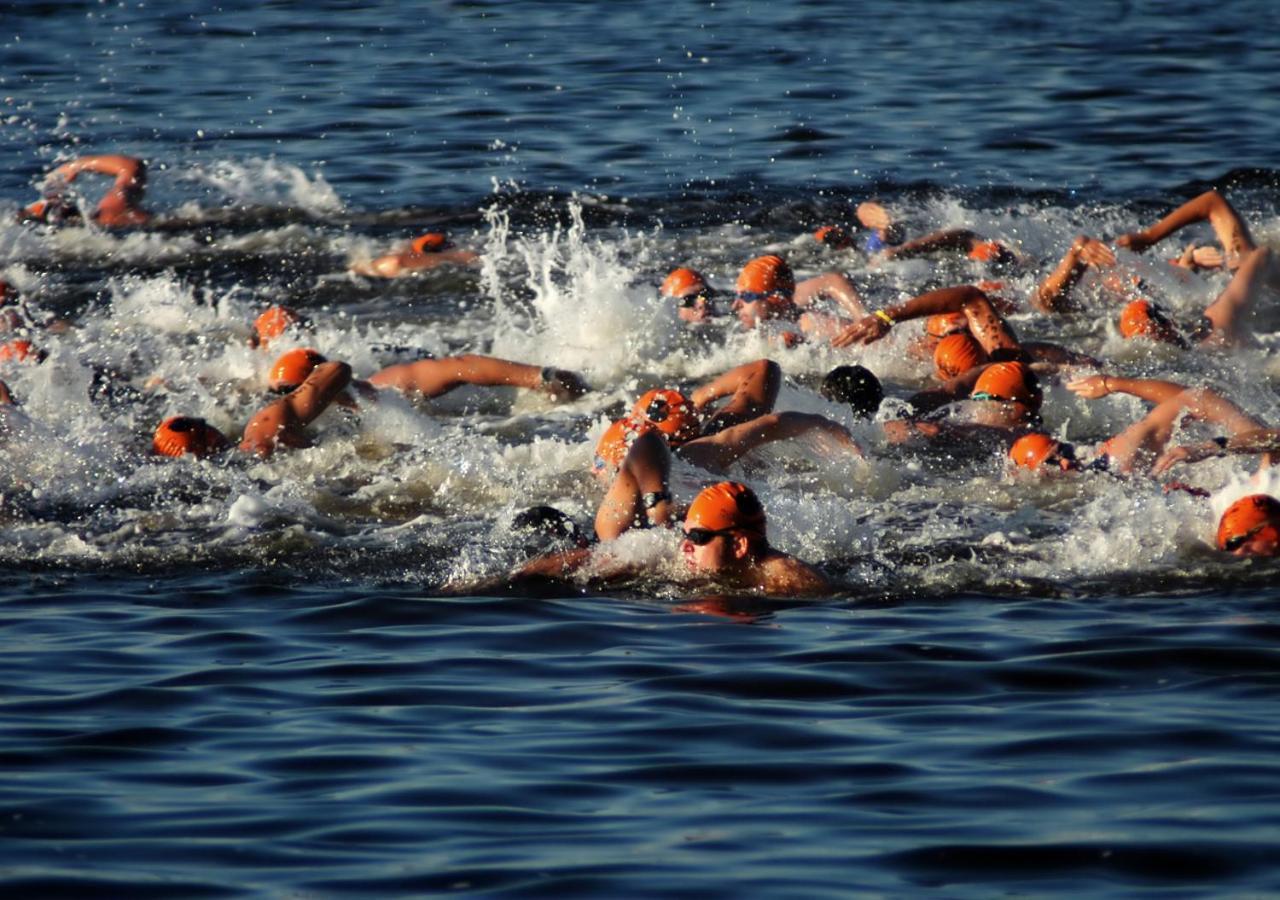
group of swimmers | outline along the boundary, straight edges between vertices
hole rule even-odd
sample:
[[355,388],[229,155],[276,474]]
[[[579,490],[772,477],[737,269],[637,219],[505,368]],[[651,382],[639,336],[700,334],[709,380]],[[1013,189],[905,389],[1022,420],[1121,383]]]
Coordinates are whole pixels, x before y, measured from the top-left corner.
[[[1005,317],[1017,307],[1003,282],[987,281],[938,289],[871,311],[849,277],[835,270],[798,282],[784,257],[769,253],[746,262],[731,293],[717,291],[703,275],[688,266],[671,270],[658,291],[680,320],[698,326],[733,315],[744,329],[761,329],[779,350],[807,342],[828,343],[836,349],[875,343],[909,320],[924,320],[925,330],[908,351],[933,360],[937,384],[908,398],[908,415],[880,423],[886,442],[947,451],[1003,452],[1020,469],[1074,473],[1155,474],[1214,456],[1257,453],[1265,467],[1280,450],[1280,429],[1269,427],[1211,388],[1095,373],[1065,381],[1067,389],[1087,399],[1126,393],[1152,404],[1146,416],[1094,448],[1080,447],[1045,432],[1039,416],[1043,395],[1038,378],[1072,367],[1101,368],[1097,359],[1059,344],[1019,341]],[[626,571],[627,565],[611,562],[608,546],[632,529],[681,527],[681,555],[690,569],[735,588],[784,595],[824,593],[832,588],[819,571],[770,545],[764,507],[749,485],[723,478],[736,461],[762,444],[807,435],[821,435],[830,453],[862,455],[846,427],[822,415],[774,410],[783,375],[777,363],[763,358],[734,368],[686,393],[670,388],[650,390],[604,432],[595,449],[593,471],[603,491],[590,536],[551,509],[532,510],[525,523],[569,538],[569,545],[531,560],[510,577],[515,582],[587,571],[601,578]],[[1149,228],[1104,241],[1080,235],[1031,295],[1028,305],[1048,316],[1075,309],[1086,273],[1117,311],[1118,330],[1127,338],[1224,349],[1248,343],[1247,316],[1266,292],[1280,290],[1280,266],[1271,250],[1256,244],[1242,218],[1221,193],[1209,191],[1184,204]],[[383,389],[431,399],[463,385],[515,386],[569,401],[590,390],[575,372],[472,354],[399,363],[358,380],[346,362],[328,360],[314,348],[293,348],[271,366],[270,387],[277,395],[251,417],[237,443],[197,415],[175,416],[159,424],[150,444],[156,455],[206,457],[235,447],[260,457],[309,444],[308,426],[333,403],[350,406],[374,402]],[[53,224],[87,218],[106,228],[146,227],[153,215],[142,207],[147,172],[143,161],[125,156],[89,156],[58,166],[46,181],[41,199],[22,210],[22,218]],[[852,221],[819,228],[813,237],[836,254],[853,248],[889,259],[956,253],[989,266],[996,275],[1026,263],[1014,249],[969,230],[943,230],[908,241],[885,207],[870,201],[857,207]],[[1118,267],[1115,247],[1140,253],[1198,221],[1210,224],[1219,246],[1188,245],[1169,262],[1186,272],[1225,270],[1231,278],[1195,322],[1180,328],[1154,301],[1147,286]],[[1220,518],[1216,545],[1235,555],[1271,556],[1280,552],[1280,500],[1257,492],[1237,500]],[[351,266],[359,276],[391,278],[441,265],[471,265],[477,254],[454,247],[442,233],[429,233],[384,256]],[[820,393],[866,420],[874,417],[885,394],[878,378],[862,365],[841,365],[826,376]],[[0,330],[25,335],[0,344],[0,361],[39,358],[15,292],[0,281]],[[275,306],[255,321],[252,343],[266,351],[287,332],[305,333],[306,320],[290,308]],[[672,495],[672,457],[708,473],[714,483],[687,499]],[[113,178],[105,196],[87,213],[68,187],[84,172]],[[1177,425],[1188,416],[1221,432],[1204,443],[1169,447]],[[0,380],[0,404],[16,402]]]

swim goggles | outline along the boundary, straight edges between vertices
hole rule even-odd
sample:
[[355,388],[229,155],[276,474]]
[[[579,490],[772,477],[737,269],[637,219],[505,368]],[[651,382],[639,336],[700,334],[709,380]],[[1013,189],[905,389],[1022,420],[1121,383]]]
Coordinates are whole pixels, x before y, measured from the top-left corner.
[[732,527],[718,530],[696,527],[684,529],[684,536],[690,543],[696,546],[703,546],[708,544],[718,536],[728,535],[739,529]]

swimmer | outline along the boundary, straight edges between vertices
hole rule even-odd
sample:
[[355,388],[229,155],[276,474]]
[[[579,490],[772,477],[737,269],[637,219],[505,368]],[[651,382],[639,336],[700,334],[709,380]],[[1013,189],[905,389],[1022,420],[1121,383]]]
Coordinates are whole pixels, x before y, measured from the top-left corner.
[[[474,354],[467,354],[455,357],[433,358],[389,366],[376,372],[368,380],[353,379],[352,386],[358,394],[366,399],[375,399],[378,390],[393,389],[412,397],[430,399],[441,396],[465,385],[497,387],[511,386],[540,391],[560,402],[578,398],[590,389],[575,372],[549,367],[542,367]],[[280,355],[269,370],[268,383],[270,390],[277,393],[292,391],[318,366],[327,360],[324,356],[312,348],[297,348]],[[354,406],[355,400],[345,393],[338,398],[341,405]]]
[[819,388],[819,395],[831,402],[849,406],[855,420],[870,419],[875,416],[884,398],[884,390],[878,378],[868,369],[860,365],[842,365],[831,370],[824,378]]
[[[1224,196],[1215,189],[1203,193],[1180,206],[1153,225],[1143,230],[1120,235],[1115,240],[1116,245],[1136,253],[1141,253],[1188,225],[1203,222],[1209,222],[1222,249],[1221,259],[1229,270],[1235,270],[1242,266],[1249,255],[1258,249],[1244,220]],[[1212,256],[1202,254],[1197,258],[1193,248],[1189,261],[1193,268],[1215,268]],[[1188,258],[1185,249],[1178,260]]]
[[783,344],[788,345],[796,343],[805,335],[825,336],[836,332],[846,322],[837,316],[819,313],[810,309],[820,299],[832,299],[848,315],[858,318],[865,316],[866,311],[856,289],[846,276],[836,272],[829,272],[797,283],[789,265],[778,255],[767,255],[753,259],[745,265],[738,276],[732,308],[745,328],[752,329],[760,322],[778,320],[795,324],[801,332],[785,331],[782,335]]
[[[245,427],[239,449],[267,459],[279,448],[304,448],[312,445],[304,428],[321,415],[346,388],[351,379],[350,365],[339,362],[323,362],[315,367],[297,387],[284,396],[270,402],[253,416]],[[187,455],[202,458],[230,447],[232,443],[217,429],[200,417],[178,416],[164,420],[153,436],[152,451],[159,455],[177,457]]]
[[388,279],[411,273],[429,270],[445,264],[472,265],[479,259],[479,255],[471,251],[456,249],[444,232],[428,232],[413,239],[400,250],[371,260],[353,264],[348,270],[354,274]]
[[[1177,383],[1154,379],[1133,379],[1116,376],[1092,375],[1067,382],[1066,388],[1087,399],[1097,399],[1112,394],[1129,394],[1153,404],[1152,409],[1137,422],[1085,453],[1072,444],[1036,434],[1026,436],[1013,444],[1009,455],[1018,466],[1035,470],[1047,465],[1064,471],[1103,470],[1118,474],[1150,472],[1157,475],[1173,463],[1161,467],[1155,464],[1165,449],[1178,422],[1185,416],[1221,428],[1234,437],[1255,433],[1262,427],[1260,422],[1217,393],[1207,388],[1189,388]],[[1225,442],[1214,441],[1214,449],[1220,449]]]
[[42,199],[24,209],[21,218],[52,223],[79,218],[79,211],[65,195],[67,186],[83,173],[104,175],[114,179],[112,185],[98,203],[92,215],[94,223],[111,228],[131,227],[145,225],[151,221],[152,215],[141,207],[146,185],[146,166],[144,161],[135,157],[120,155],[83,156],[59,166],[45,178]]
[[1267,463],[1280,456],[1280,428],[1265,427],[1238,432],[1229,437],[1219,437],[1200,443],[1176,446],[1164,451],[1151,470],[1156,473],[1164,473],[1178,463],[1192,464],[1206,459],[1236,455],[1246,455],[1265,454]]
[[[690,573],[736,588],[783,596],[826,593],[831,589],[826,579],[809,565],[768,545],[765,511],[752,491],[740,482],[720,482],[700,491],[685,514],[680,552]],[[597,513],[596,530],[602,541],[613,540],[635,527],[670,527],[675,515],[669,488],[670,454],[665,442],[652,430],[638,439],[616,476]],[[512,576],[515,581],[536,577],[565,577],[583,566],[593,556],[591,548],[577,548],[531,561]],[[608,578],[637,574],[632,566],[620,565],[610,566],[604,561],[599,577]]]
[[[771,413],[782,375],[776,364],[764,359],[737,367],[693,392],[693,401],[670,389],[653,390],[642,396],[628,415],[612,423],[597,444],[592,470],[598,479],[611,480],[637,439],[652,432],[665,441],[682,460],[712,472],[723,472],[738,459],[763,444],[814,433],[825,434],[847,452],[860,457],[862,452],[843,425],[819,415],[796,412]],[[729,395],[730,401],[709,417],[704,414],[713,401]]]
[[694,269],[682,267],[670,272],[664,280],[659,290],[661,299],[676,306],[678,316],[681,321],[691,324],[705,322],[720,313],[715,304],[718,294],[709,284],[705,277]]
[[966,446],[978,450],[1006,448],[1016,436],[1040,424],[1039,412],[1043,397],[1037,378],[1030,367],[1019,361],[1001,361],[976,367],[944,383],[940,387],[917,393],[908,402],[914,412],[914,416],[884,423],[884,433],[889,443],[902,444],[919,437],[958,449]]

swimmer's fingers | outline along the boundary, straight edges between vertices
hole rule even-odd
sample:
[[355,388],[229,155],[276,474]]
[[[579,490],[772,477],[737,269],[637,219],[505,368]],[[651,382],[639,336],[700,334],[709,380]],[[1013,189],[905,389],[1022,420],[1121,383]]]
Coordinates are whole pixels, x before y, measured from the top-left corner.
[[1136,253],[1141,253],[1154,243],[1140,233],[1123,234],[1116,238],[1115,242],[1116,246],[1124,248]]
[[839,348],[849,346],[855,343],[868,344],[880,339],[889,329],[889,325],[876,316],[872,315],[864,318],[838,333],[832,340],[832,346]]
[[1110,391],[1106,382],[1106,376],[1098,375],[1092,375],[1073,379],[1065,384],[1067,389],[1087,399],[1098,399],[1108,395]]
[[1191,261],[1196,268],[1211,269],[1219,269],[1225,265],[1225,256],[1217,247],[1209,246],[1194,246],[1191,251]]
[[1162,453],[1152,466],[1152,472],[1157,475],[1165,473],[1178,463],[1187,461],[1189,454],[1189,448],[1185,446],[1176,446]]
[[1090,238],[1085,241],[1080,251],[1081,259],[1090,266],[1101,267],[1111,266],[1115,264],[1116,258],[1110,247],[1100,241]]

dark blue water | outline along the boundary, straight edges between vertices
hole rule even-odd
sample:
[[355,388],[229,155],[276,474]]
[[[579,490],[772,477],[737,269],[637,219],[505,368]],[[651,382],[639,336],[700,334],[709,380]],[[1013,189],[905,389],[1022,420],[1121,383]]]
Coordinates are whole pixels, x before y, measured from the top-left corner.
[[[0,424],[0,890],[11,896],[917,896],[1265,896],[1280,893],[1275,847],[1280,817],[1280,595],[1275,562],[1221,560],[1206,506],[1147,484],[1038,485],[1006,477],[998,464],[919,464],[872,444],[866,468],[770,458],[753,469],[780,545],[819,564],[838,588],[814,603],[695,596],[659,577],[608,590],[567,584],[530,597],[501,583],[523,552],[503,524],[530,502],[554,502],[585,521],[598,498],[583,471],[601,424],[643,384],[696,381],[761,351],[738,342],[707,351],[658,332],[651,288],[670,266],[693,260],[722,284],[765,245],[785,253],[805,275],[839,264],[877,301],[974,271],[824,257],[804,234],[875,194],[919,228],[976,225],[1050,260],[1079,232],[1118,233],[1213,184],[1227,192],[1265,243],[1280,235],[1277,7],[1257,1],[1185,10],[1154,3],[1069,4],[1029,3],[273,3],[35,2],[0,6],[0,212],[32,200],[41,174],[75,153],[123,151],[151,161],[148,202],[172,227],[134,236],[0,225],[0,274],[75,328],[43,337],[49,362],[0,372],[24,402],[22,419]],[[396,408],[324,425],[322,447],[265,464],[154,463],[142,438],[162,415],[197,411],[231,429],[259,404],[264,361],[243,346],[248,321],[268,302],[289,302],[314,316],[323,348],[366,372],[385,362],[377,346],[487,352],[581,368],[599,391],[569,408],[477,394],[425,411]],[[1280,421],[1275,330],[1242,357],[1143,354],[1122,347],[1098,320],[1060,326],[1114,370],[1213,381],[1266,421]],[[445,225],[492,266],[379,286],[347,278],[346,265],[431,225]],[[1049,424],[1096,438],[1133,419],[1135,406],[1089,405],[1051,385]],[[793,406],[838,357],[815,348],[782,359]],[[904,396],[921,375],[890,346],[859,356]],[[1215,492],[1244,478],[1245,459],[1194,472]],[[1021,315],[1020,335],[1061,339],[1057,324]],[[102,368],[125,375],[134,392],[94,393]],[[1212,281],[1171,297],[1193,309]],[[140,390],[152,373],[170,382],[158,396]]]

